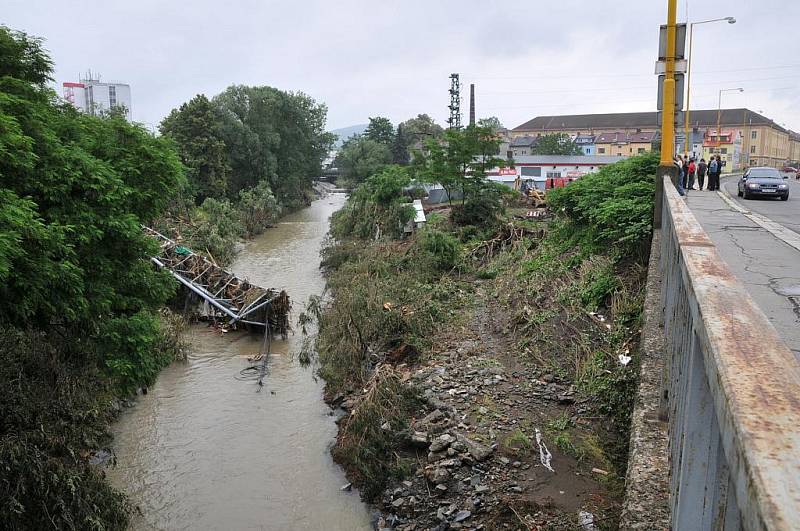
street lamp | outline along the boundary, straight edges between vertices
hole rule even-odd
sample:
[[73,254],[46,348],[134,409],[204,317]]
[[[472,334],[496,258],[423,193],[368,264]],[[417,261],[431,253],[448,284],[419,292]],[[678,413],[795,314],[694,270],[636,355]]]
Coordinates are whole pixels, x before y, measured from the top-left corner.
[[725,89],[719,89],[718,106],[717,131],[716,130],[718,149],[721,144],[721,97],[723,92],[743,92],[744,88],[729,88]]
[[687,74],[686,97],[685,126],[684,157],[688,156],[688,148],[690,136],[690,132],[689,128],[690,122],[690,92],[691,70],[692,41],[693,27],[695,25],[706,24],[708,23],[726,21],[730,24],[736,23],[736,19],[733,17],[724,17],[722,18],[712,19],[695,22],[689,24],[689,43],[687,59]]

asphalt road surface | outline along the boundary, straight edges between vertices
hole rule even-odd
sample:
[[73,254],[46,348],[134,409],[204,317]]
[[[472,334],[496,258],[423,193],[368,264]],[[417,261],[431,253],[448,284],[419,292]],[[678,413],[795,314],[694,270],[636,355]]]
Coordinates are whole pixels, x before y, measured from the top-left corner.
[[763,215],[791,230],[800,233],[800,181],[792,177],[784,181],[790,185],[789,201],[781,201],[776,198],[757,198],[745,200],[737,196],[737,189],[738,177],[723,178],[720,188],[745,208]]
[[[723,178],[721,193],[704,191],[689,191],[685,199],[693,214],[714,243],[720,255],[730,269],[744,285],[751,297],[765,314],[800,362],[800,251],[786,240],[797,240],[800,229],[800,182],[793,179],[785,181],[791,185],[789,201],[768,198],[744,200],[736,196],[737,177]],[[789,230],[770,231],[747,215],[731,206],[722,198],[722,193],[744,209],[768,218]]]

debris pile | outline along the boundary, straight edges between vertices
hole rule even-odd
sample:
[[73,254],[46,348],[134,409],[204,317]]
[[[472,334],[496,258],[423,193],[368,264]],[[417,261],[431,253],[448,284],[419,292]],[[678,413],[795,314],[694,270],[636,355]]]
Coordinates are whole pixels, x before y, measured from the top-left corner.
[[273,331],[280,334],[285,339],[289,330],[288,314],[291,308],[291,302],[286,292],[256,286],[217,265],[214,261],[183,246],[152,229],[144,227],[144,231],[161,242],[159,256],[152,258],[153,262],[160,267],[168,269],[179,282],[189,290],[189,300],[200,303],[195,317],[219,321],[226,327],[236,326],[238,322],[251,327],[262,327],[268,319]]

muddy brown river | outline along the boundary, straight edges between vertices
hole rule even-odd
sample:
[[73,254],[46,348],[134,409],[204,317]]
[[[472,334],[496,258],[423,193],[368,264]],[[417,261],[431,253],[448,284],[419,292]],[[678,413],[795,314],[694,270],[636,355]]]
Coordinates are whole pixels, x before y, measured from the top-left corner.
[[[124,413],[114,427],[117,466],[108,471],[113,484],[128,494],[141,511],[132,524],[134,530],[370,530],[369,512],[356,493],[340,490],[347,481],[342,470],[332,462],[329,452],[337,428],[322,398],[322,382],[315,382],[309,370],[300,367],[296,357],[303,339],[299,331],[286,341],[273,341],[269,375],[260,394],[254,381],[240,381],[235,378],[261,346],[261,336],[239,332],[220,335],[201,323],[191,327],[191,351],[186,362],[177,362],[165,369],[147,395],[140,397],[136,405]],[[231,269],[258,285],[286,289],[294,301],[294,322],[310,295],[321,293],[325,283],[318,269],[320,245],[328,229],[328,217],[345,203],[343,194],[333,194],[282,220],[279,225],[249,243]]]

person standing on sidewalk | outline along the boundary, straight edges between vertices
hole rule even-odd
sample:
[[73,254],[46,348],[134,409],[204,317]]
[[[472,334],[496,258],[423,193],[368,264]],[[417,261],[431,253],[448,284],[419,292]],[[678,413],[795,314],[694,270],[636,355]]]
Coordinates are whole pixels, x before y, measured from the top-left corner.
[[696,166],[694,157],[689,160],[687,171],[687,179],[688,183],[687,190],[694,190]]
[[708,178],[709,176],[708,189],[709,191],[713,191],[717,188],[715,188],[716,175],[717,177],[718,164],[716,158],[712,154],[708,168]]
[[679,154],[674,159],[674,164],[678,171],[676,182],[676,188],[680,196],[684,196],[685,194],[684,186],[683,186],[685,175],[685,170],[682,159]]
[[705,182],[705,178],[708,167],[705,161],[705,159],[701,158],[699,163],[697,166],[697,178],[698,182],[699,190],[703,190]]
[[679,168],[678,183],[681,189],[685,191],[686,185],[686,166],[682,157],[679,153],[675,158],[675,165]]

